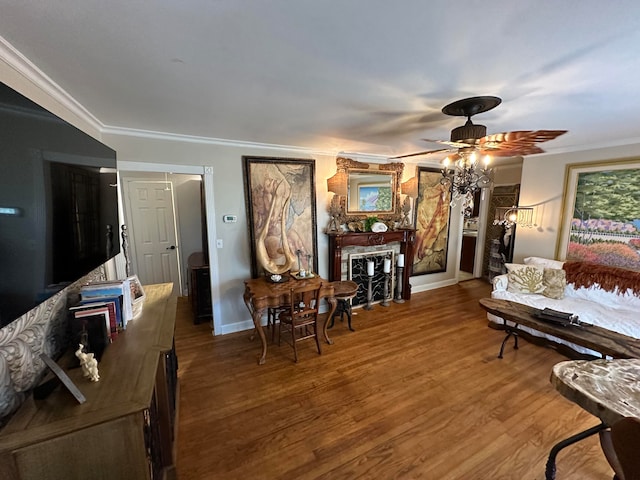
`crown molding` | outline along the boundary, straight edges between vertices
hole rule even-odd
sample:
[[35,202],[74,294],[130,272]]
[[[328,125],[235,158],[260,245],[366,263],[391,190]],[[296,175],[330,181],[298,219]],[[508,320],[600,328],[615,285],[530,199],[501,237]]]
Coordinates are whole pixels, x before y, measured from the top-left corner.
[[99,120],[55,82],[7,41],[4,37],[0,36],[0,60],[13,70],[21,77],[39,89],[81,120],[97,131],[102,131],[104,126]]
[[173,133],[112,126],[104,126],[101,130],[103,134],[112,135],[124,136],[191,143],[214,145],[225,147],[234,148],[268,150],[275,150],[293,153],[293,154],[313,156],[314,155],[328,155],[332,156],[341,155],[350,155],[360,158],[367,158],[378,161],[385,160],[387,156],[349,152],[342,152],[335,150],[325,150],[316,148],[291,145],[275,144],[236,140]]
[[[317,155],[337,155],[341,153],[336,150],[328,150],[290,145],[284,145],[188,135],[105,125],[12,45],[5,38],[0,35],[0,60],[16,73],[22,79],[28,82],[48,96],[72,114],[102,135],[106,134],[203,144],[216,145],[233,148],[275,150],[310,156]],[[383,156],[354,153],[359,158],[369,158],[373,160],[383,160]],[[18,90],[17,85],[12,86]]]

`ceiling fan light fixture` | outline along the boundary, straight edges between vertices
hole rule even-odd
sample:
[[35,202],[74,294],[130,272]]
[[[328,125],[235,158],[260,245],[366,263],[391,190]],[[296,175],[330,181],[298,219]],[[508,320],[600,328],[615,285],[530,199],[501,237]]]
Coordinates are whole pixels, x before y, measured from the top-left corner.
[[452,129],[450,138],[452,142],[469,143],[474,143],[476,140],[486,136],[487,128],[485,125],[473,124],[469,118],[465,124],[465,125]]

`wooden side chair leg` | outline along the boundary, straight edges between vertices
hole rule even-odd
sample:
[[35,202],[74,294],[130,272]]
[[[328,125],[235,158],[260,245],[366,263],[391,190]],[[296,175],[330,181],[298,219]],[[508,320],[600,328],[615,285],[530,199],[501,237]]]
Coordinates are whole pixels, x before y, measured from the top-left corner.
[[297,345],[295,333],[296,327],[292,323],[291,328],[292,343],[294,351],[294,359],[297,364],[298,361]]
[[318,329],[318,323],[316,322],[313,324],[314,328],[314,332],[315,340],[319,354],[322,354],[321,345],[319,340]]

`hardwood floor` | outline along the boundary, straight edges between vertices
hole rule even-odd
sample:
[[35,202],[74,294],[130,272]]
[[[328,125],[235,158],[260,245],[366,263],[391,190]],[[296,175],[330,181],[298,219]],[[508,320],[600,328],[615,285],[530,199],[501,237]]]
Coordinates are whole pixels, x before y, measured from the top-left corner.
[[[504,334],[489,327],[477,299],[490,295],[490,286],[479,279],[412,295],[411,301],[366,311],[359,308],[353,318],[354,333],[338,321],[330,333],[335,345],[323,345],[323,355],[317,354],[313,340],[300,343],[300,362],[295,365],[290,345],[269,345],[266,365],[258,366],[259,339],[249,340],[249,332],[213,337],[207,324],[194,325],[186,298],[179,301],[176,339],[181,387],[177,464],[180,480],[209,479],[478,479],[542,479],[549,448],[562,439],[600,422],[555,392],[548,380],[553,364],[567,359],[557,352],[522,341],[517,352],[509,345],[502,360],[496,357]],[[612,474],[595,436],[563,450],[557,459],[558,480],[612,479]]]

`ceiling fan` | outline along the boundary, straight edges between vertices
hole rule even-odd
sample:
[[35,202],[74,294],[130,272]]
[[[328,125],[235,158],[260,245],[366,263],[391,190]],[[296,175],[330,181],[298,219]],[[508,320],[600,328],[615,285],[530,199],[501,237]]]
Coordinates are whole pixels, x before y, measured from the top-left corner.
[[488,155],[498,157],[506,157],[530,155],[545,152],[537,144],[554,139],[568,131],[564,130],[535,130],[506,132],[488,135],[486,126],[473,123],[471,119],[474,115],[488,111],[498,106],[501,102],[500,97],[490,96],[476,96],[455,101],[442,108],[442,113],[452,116],[462,116],[467,117],[466,123],[452,130],[450,140],[448,141],[424,139],[425,141],[444,144],[447,148],[423,151],[392,157],[392,159],[398,159],[446,151],[454,151],[458,154],[450,156],[450,160],[454,161],[463,154],[473,151],[480,155]]

